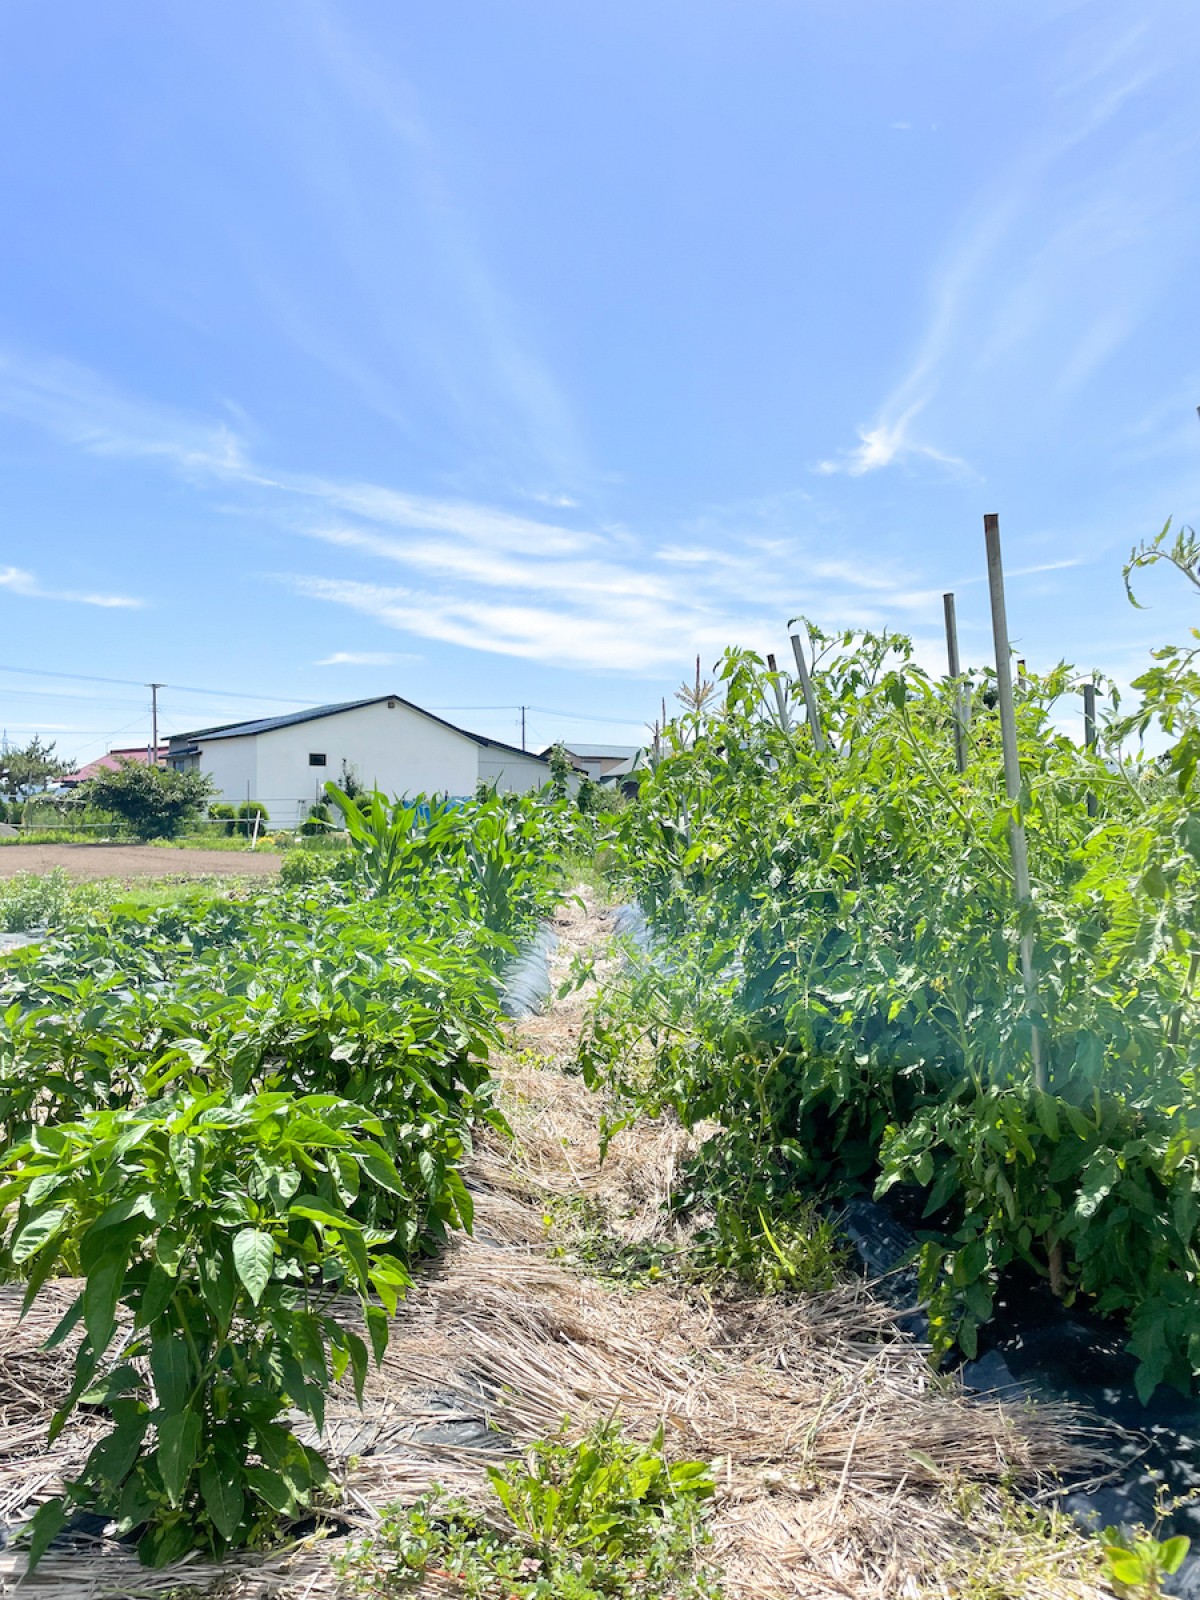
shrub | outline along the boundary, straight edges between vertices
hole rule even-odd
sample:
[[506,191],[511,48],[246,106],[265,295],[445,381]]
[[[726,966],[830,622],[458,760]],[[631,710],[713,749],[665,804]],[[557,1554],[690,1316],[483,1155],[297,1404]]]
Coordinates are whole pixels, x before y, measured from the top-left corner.
[[216,802],[208,807],[208,815],[211,820],[223,823],[223,831],[226,836],[233,835],[235,828],[236,808],[227,802]]
[[329,806],[323,802],[316,802],[310,807],[308,815],[300,829],[301,834],[309,836],[326,834],[333,828]]
[[116,770],[101,773],[81,787],[87,804],[116,816],[140,839],[175,837],[190,817],[203,806],[212,793],[212,780],[198,772],[180,772],[130,761],[121,761]]
[[244,802],[237,807],[236,831],[247,838],[255,835],[255,819],[258,819],[257,835],[261,837],[269,818],[268,810],[262,802],[253,800]]

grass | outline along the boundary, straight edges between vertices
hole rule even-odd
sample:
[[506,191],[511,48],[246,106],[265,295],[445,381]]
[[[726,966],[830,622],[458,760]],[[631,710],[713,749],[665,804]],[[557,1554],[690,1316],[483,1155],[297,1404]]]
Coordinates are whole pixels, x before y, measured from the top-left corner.
[[[225,835],[222,825],[215,825],[212,830],[198,829],[181,834],[173,838],[145,841],[156,848],[173,849],[194,849],[243,852],[250,848],[250,838],[240,835]],[[263,830],[260,835],[256,850],[262,851],[276,848],[272,843],[272,836],[268,830]]]
[[112,833],[107,834],[101,829],[82,830],[65,828],[33,828],[22,830],[18,835],[0,834],[0,846],[17,846],[36,844],[74,844],[79,843],[114,842]]

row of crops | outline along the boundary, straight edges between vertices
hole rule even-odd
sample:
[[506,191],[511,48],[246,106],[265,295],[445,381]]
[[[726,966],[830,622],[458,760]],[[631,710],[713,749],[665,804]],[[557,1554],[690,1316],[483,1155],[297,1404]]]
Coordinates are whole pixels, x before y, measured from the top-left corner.
[[[584,1051],[586,1069],[618,1094],[614,1120],[669,1106],[690,1126],[714,1122],[681,1202],[780,1220],[799,1195],[881,1197],[914,1225],[921,1243],[920,1276],[937,1343],[972,1354],[1001,1289],[1021,1283],[1125,1324],[1143,1397],[1164,1381],[1187,1389],[1200,1368],[1200,993],[1200,801],[1196,781],[1200,686],[1192,652],[1164,650],[1139,684],[1139,709],[1093,751],[1057,732],[1054,719],[1079,701],[1067,669],[1017,684],[1022,793],[1015,808],[1006,801],[993,677],[935,681],[916,665],[900,636],[813,634],[820,712],[830,749],[777,713],[776,679],[755,656],[730,652],[720,668],[723,693],[699,694],[668,732],[664,755],[615,825],[615,869],[649,914],[657,952],[636,967],[626,994],[600,1011]],[[1034,901],[1022,909],[1015,893],[1007,833],[1015,815],[1026,826]],[[966,771],[957,770],[953,722],[960,695],[971,701]],[[1021,982],[1019,939],[1034,933],[1034,992]],[[1127,759],[1145,731],[1167,749],[1158,759]],[[1043,1058],[1043,1088],[1031,1064],[1034,1028]]]
[[325,1461],[290,1425],[294,1407],[320,1429],[329,1385],[349,1378],[361,1396],[371,1360],[380,1358],[414,1258],[471,1221],[473,1205],[461,1171],[475,1125],[498,1122],[486,1060],[499,1020],[499,977],[521,937],[543,917],[558,893],[560,852],[572,826],[566,805],[547,796],[515,800],[490,796],[456,807],[341,800],[353,837],[351,854],[312,865],[306,882],[149,915],[119,909],[6,959],[0,972],[0,1279],[24,1283],[29,1305],[52,1277],[78,1279],[79,1292],[50,1340],[77,1342],[72,1386],[49,1427],[54,1438],[79,1405],[101,1409],[113,1423],[72,1484],[35,1517],[33,1560],[78,1506],[112,1518],[149,1564],[164,1565],[196,1547],[215,1553],[262,1540],[318,1497],[329,1483]]

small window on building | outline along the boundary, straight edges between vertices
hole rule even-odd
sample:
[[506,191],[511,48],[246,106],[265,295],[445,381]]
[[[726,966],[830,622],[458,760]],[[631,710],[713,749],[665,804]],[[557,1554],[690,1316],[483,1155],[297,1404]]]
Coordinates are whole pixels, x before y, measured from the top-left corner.
[[396,701],[393,699],[389,699],[387,703],[388,709],[396,709]]
[[308,759],[310,767],[323,767],[327,765],[327,757],[326,753],[311,752]]

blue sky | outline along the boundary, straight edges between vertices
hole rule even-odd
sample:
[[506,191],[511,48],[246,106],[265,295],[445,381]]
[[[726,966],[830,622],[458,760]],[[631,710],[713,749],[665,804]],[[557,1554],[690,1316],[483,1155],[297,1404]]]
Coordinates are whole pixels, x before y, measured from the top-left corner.
[[1148,651],[1195,621],[1182,587],[1153,574],[1140,613],[1124,601],[1119,565],[1131,544],[1174,517],[1195,521],[1200,480],[1200,15],[1192,0],[974,0],[605,0],[467,0],[436,6],[373,0],[8,1],[0,12],[0,723],[14,739],[42,730],[79,757],[147,737],[145,680],[163,680],[162,725],[170,731],[266,710],[394,690],[509,740],[527,703],[531,745],[559,736],[631,741],[701,653],[707,666],[728,642],[785,652],[788,618],[905,629],[939,668],[942,590],[956,590],[965,658],[988,659],[981,514],[1001,513],[1012,630],[1033,667],[1064,657],[1128,680]]

